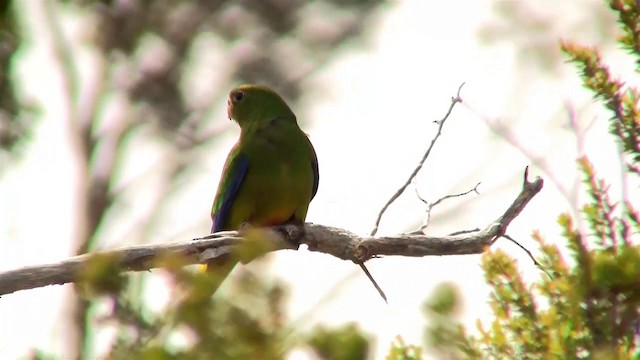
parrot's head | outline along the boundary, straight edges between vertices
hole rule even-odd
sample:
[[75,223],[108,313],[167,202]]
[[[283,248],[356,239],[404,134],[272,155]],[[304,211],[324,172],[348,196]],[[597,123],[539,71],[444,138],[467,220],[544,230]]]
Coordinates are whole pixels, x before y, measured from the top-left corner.
[[229,94],[227,105],[227,110],[229,118],[234,120],[243,128],[269,124],[273,119],[280,118],[290,119],[295,122],[295,116],[292,111],[282,98],[274,91],[264,86],[251,84],[240,86],[232,90]]

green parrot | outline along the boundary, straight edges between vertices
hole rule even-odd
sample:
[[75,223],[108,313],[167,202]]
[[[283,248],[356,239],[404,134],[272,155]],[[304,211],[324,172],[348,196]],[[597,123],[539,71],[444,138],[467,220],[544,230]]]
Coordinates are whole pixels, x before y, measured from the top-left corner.
[[241,131],[239,140],[231,150],[227,158],[212,208],[212,232],[227,230],[236,230],[246,223],[255,227],[280,225],[286,223],[304,224],[309,204],[317,192],[319,181],[318,163],[315,151],[307,136],[298,126],[295,115],[280,96],[268,88],[257,85],[244,85],[230,91],[228,102],[228,116],[240,125]]
[[[272,90],[264,86],[249,84],[235,88],[229,94],[227,105],[228,116],[239,124],[241,131],[239,139],[228,155],[212,207],[212,233],[225,230],[237,230],[246,225],[253,227],[263,227],[287,224],[304,224],[309,204],[317,192],[319,181],[318,160],[314,149],[306,134],[299,128],[295,115],[282,98]],[[234,267],[236,262],[229,259],[217,258],[208,262],[206,270],[215,272],[222,281]],[[364,266],[360,264],[385,300],[384,295]]]
[[[264,227],[286,224],[304,224],[309,204],[318,190],[319,178],[318,163],[315,151],[307,136],[299,127],[294,113],[279,95],[267,87],[250,84],[233,89],[229,94],[227,105],[228,116],[239,124],[241,131],[239,139],[228,155],[212,207],[212,233],[227,230],[237,230],[246,225],[253,227]],[[237,262],[223,258],[210,261],[207,265],[207,270],[216,273],[221,283]]]

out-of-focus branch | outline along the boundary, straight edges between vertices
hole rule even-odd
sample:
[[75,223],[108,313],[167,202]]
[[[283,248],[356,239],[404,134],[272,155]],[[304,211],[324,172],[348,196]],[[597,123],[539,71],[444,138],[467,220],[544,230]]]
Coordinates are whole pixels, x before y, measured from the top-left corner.
[[[75,153],[80,157],[77,163],[79,168],[78,174],[88,174],[88,163],[91,152],[90,130],[91,126],[79,120],[79,115],[81,87],[81,81],[74,52],[61,24],[61,18],[58,12],[59,7],[56,2],[44,2],[43,7],[47,29],[51,36],[51,43],[56,60],[60,68],[62,91],[62,97],[68,112],[69,137]],[[74,350],[72,357],[80,359],[87,358],[89,344],[88,341],[91,330],[88,326],[88,322],[90,308],[89,301],[74,293],[69,304],[71,311],[71,318],[70,329],[66,331],[68,341]],[[91,216],[99,207],[85,206],[92,197],[91,194],[105,194],[104,188],[91,192],[96,188],[93,183],[89,183],[89,177],[81,179],[79,204],[84,207],[78,213],[78,219],[76,223],[76,240],[74,245],[78,249],[76,253],[85,253],[92,234],[92,222],[95,217]]]
[[[307,245],[309,250],[328,254],[360,264],[373,257],[389,255],[417,257],[433,255],[455,255],[483,253],[499,238],[504,235],[510,222],[518,216],[528,203],[543,188],[543,180],[539,177],[530,183],[525,172],[523,187],[519,195],[500,217],[478,232],[439,237],[416,234],[379,237],[367,236],[360,236],[343,229],[313,224],[306,224],[302,233],[298,227],[292,225],[263,229],[269,235],[259,237],[268,243],[270,251],[286,249],[297,249],[300,243]],[[173,256],[183,259],[185,264],[201,263],[219,256],[226,256],[232,251],[252,240],[241,236],[235,231],[215,233],[194,241],[156,245],[137,246],[78,256],[53,264],[32,266],[0,273],[0,294],[8,294],[17,291],[76,281],[93,256],[100,255],[108,256],[114,260],[122,271],[143,271],[163,266],[161,259]]]
[[55,57],[58,62],[61,69],[64,97],[68,109],[72,127],[78,126],[76,121],[77,103],[80,92],[80,80],[73,51],[60,24],[60,17],[57,12],[57,7],[56,3],[46,2],[43,5],[47,29],[50,33],[52,37],[52,45]]
[[[468,102],[462,105],[477,115],[482,120],[483,120],[490,130],[504,140],[510,145],[531,161],[532,164],[546,173],[547,177],[555,186],[573,209],[577,208],[578,201],[574,190],[575,182],[573,187],[568,187],[558,176],[552,169],[545,157],[535,153],[535,151],[528,148],[511,132],[510,128],[504,125],[507,121],[499,119],[493,119],[484,115],[469,104]],[[572,126],[571,121],[575,121],[570,119],[570,126]],[[580,132],[576,134],[580,137]],[[570,111],[568,116],[571,116]]]

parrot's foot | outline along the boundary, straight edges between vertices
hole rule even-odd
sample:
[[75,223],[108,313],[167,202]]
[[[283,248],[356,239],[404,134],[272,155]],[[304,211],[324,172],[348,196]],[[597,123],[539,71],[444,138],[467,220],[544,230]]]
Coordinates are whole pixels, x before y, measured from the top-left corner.
[[305,229],[304,225],[297,222],[288,222],[278,227],[277,226],[276,231],[280,233],[287,242],[291,245],[292,249],[298,249],[302,242],[305,236]]
[[245,235],[250,229],[254,228],[251,224],[247,222],[242,222],[237,230],[239,235]]

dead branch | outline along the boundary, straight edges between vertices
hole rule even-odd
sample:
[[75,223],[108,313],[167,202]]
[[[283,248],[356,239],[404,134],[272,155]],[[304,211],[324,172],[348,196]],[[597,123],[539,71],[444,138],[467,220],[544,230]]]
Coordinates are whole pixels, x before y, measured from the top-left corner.
[[[287,249],[298,249],[299,244],[306,244],[309,250],[328,254],[360,264],[374,257],[395,255],[412,257],[475,254],[483,253],[499,238],[503,236],[512,220],[516,218],[529,202],[543,188],[543,180],[538,176],[533,182],[529,182],[525,169],[523,187],[520,193],[510,206],[494,221],[478,232],[438,237],[416,234],[408,234],[382,237],[360,236],[343,229],[308,223],[304,228],[304,232],[292,225],[283,226],[266,229],[270,234],[264,237],[270,246],[268,251]],[[135,246],[73,257],[57,263],[25,267],[0,273],[0,295],[8,294],[18,291],[77,281],[84,268],[92,257],[98,255],[109,256],[122,271],[144,271],[163,266],[159,260],[169,256],[175,256],[184,260],[186,264],[202,263],[212,258],[229,254],[233,250],[249,241],[241,236],[235,231],[225,231],[212,234],[200,239],[176,243],[153,245]]]
[[383,215],[391,204],[400,197],[412,182],[423,167],[425,162],[429,156],[435,144],[442,133],[442,131],[444,124],[451,114],[456,104],[462,102],[462,98],[460,96],[460,92],[465,83],[462,83],[459,87],[456,96],[451,98],[451,103],[446,113],[442,119],[434,122],[438,125],[437,131],[425,153],[420,161],[403,185],[392,195],[379,212],[372,230],[370,236],[376,235]]

